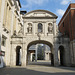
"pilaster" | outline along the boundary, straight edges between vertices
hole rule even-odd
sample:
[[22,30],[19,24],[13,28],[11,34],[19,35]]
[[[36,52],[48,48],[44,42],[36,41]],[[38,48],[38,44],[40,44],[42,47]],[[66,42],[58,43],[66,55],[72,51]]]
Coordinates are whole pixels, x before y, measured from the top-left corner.
[[27,63],[27,45],[25,44],[25,40],[23,38],[23,43],[22,50],[23,48],[22,53],[22,67],[26,67]]
[[55,44],[54,49],[54,66],[59,66],[58,54],[58,48]]
[[15,6],[12,6],[12,10],[11,11],[12,15],[10,16],[12,16],[11,19],[11,35],[13,35],[13,27],[14,15]]

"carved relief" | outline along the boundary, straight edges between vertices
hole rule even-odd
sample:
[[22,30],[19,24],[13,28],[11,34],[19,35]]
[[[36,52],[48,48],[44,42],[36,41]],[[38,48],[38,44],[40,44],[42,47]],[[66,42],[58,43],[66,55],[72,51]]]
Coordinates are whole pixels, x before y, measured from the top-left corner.
[[27,33],[28,31],[28,33],[32,33],[32,24],[30,23],[28,23]]
[[21,26],[19,31],[18,34],[23,34],[23,26]]
[[50,22],[48,25],[48,33],[52,33],[53,31],[53,26]]

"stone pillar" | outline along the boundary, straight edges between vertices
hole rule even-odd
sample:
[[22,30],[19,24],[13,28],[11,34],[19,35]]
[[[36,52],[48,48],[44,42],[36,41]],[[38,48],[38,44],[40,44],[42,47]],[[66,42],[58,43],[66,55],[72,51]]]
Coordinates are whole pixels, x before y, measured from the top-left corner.
[[11,44],[11,53],[10,62],[10,66],[16,66],[16,48],[15,44]]
[[36,63],[37,61],[37,43],[36,45],[36,49],[35,58]]
[[30,56],[30,61],[32,61],[32,54],[33,56],[32,52]]
[[19,62],[20,64],[18,65],[22,65],[21,64],[22,59],[21,61],[22,55],[22,50],[20,48],[20,53],[19,60],[20,58]]
[[37,23],[35,23],[35,34],[39,32],[38,31]]
[[2,31],[3,22],[4,10],[5,4],[5,0],[2,0],[1,10],[0,17],[0,51],[1,49],[1,43]]
[[54,66],[59,66],[58,55],[58,48],[55,48],[58,46],[55,46],[54,51]]
[[53,25],[53,29],[54,31],[53,32],[55,37],[56,35],[56,21],[54,20]]
[[75,67],[75,40],[73,40],[73,47],[72,45],[73,49],[73,64]]
[[12,15],[10,16],[12,16],[11,19],[11,35],[13,35],[13,27],[14,15],[15,6],[12,6],[12,10],[11,11]]
[[[2,32],[3,21],[4,13],[5,1],[6,0],[1,0],[1,7],[0,11],[1,9],[0,18],[0,52],[1,50],[1,44]],[[1,62],[0,67],[3,67],[3,58],[4,57],[0,56]]]
[[27,63],[27,49],[26,44],[23,43],[23,47],[22,50],[23,48],[22,53],[22,66],[25,67],[26,67]]
[[46,37],[48,31],[47,24],[49,23],[45,23],[44,30],[45,30],[44,33]]
[[33,23],[32,30],[33,30],[33,34],[34,36],[36,31],[35,24],[37,23]]

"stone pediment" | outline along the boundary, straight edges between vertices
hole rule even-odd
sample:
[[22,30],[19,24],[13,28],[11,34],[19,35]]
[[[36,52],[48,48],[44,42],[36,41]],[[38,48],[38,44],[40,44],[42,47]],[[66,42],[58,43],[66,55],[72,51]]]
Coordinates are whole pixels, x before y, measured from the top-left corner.
[[53,17],[57,18],[57,16],[53,13],[49,11],[45,10],[36,10],[29,12],[24,15],[24,17]]

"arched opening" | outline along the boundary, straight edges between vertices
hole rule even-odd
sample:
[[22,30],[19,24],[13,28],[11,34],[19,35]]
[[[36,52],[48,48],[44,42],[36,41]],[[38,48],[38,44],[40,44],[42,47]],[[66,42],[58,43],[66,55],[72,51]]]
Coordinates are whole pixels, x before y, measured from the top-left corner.
[[27,51],[27,61],[28,63],[26,64],[32,64],[37,65],[35,64],[39,65],[43,65],[47,66],[54,65],[54,59],[53,55],[54,57],[53,52],[53,48],[52,44],[46,41],[41,41],[37,40],[39,41],[34,41],[30,43],[29,43]]
[[20,48],[21,50],[21,46],[17,46],[16,49],[16,66],[20,66],[21,64],[21,53],[19,52],[21,52]]
[[42,33],[43,30],[43,26],[40,22],[38,25],[38,33]]
[[59,46],[58,57],[59,58],[59,62],[60,66],[63,66],[64,64],[64,58],[65,60],[64,55],[65,57],[64,52],[64,46]]

